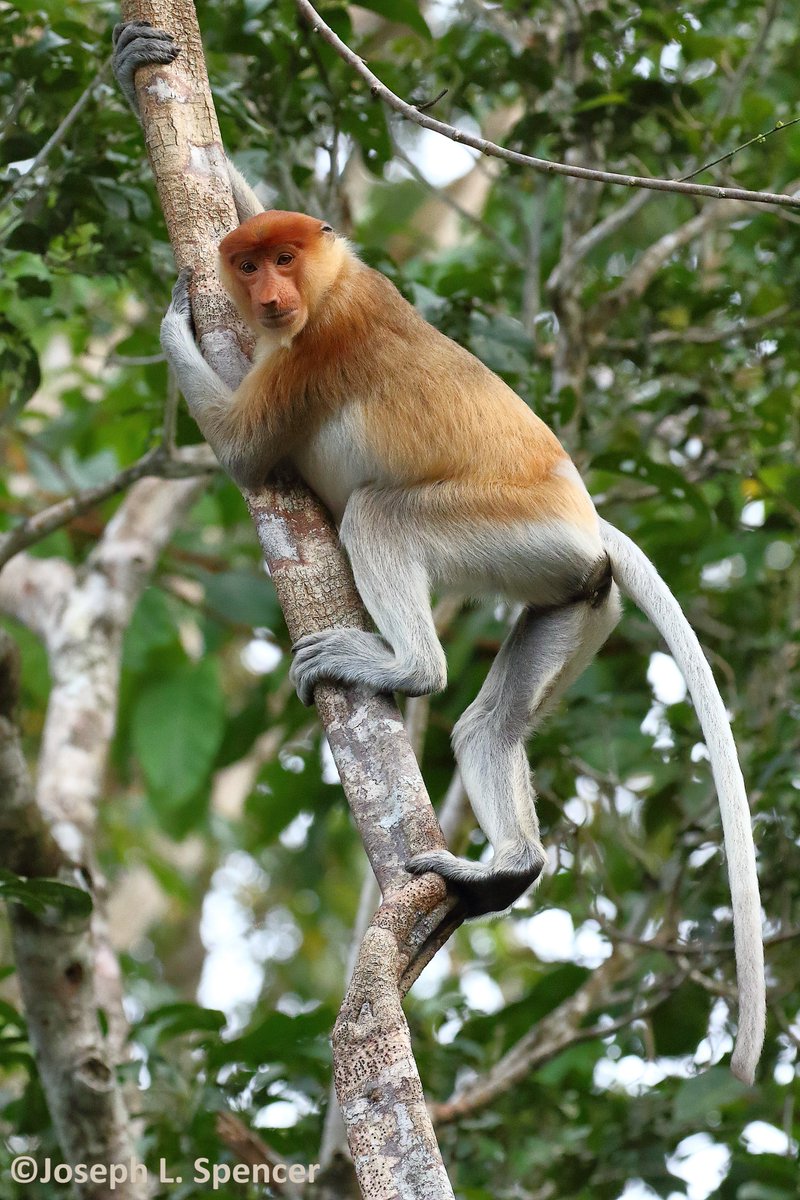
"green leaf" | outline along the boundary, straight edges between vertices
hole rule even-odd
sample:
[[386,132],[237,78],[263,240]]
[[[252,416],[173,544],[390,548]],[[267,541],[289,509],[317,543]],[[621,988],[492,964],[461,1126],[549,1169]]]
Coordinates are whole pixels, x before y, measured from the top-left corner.
[[189,1003],[177,1003],[158,1007],[147,1014],[139,1024],[139,1029],[151,1029],[155,1031],[159,1042],[189,1033],[211,1034],[218,1035],[226,1024],[225,1015],[220,1011]]
[[718,1065],[693,1078],[685,1080],[678,1088],[673,1107],[674,1118],[677,1123],[690,1125],[699,1118],[707,1118],[707,1114],[712,1110],[719,1109],[741,1097],[748,1090],[746,1086],[735,1078],[727,1068]]
[[693,1054],[707,1030],[709,998],[704,989],[695,983],[686,981],[653,1013],[652,1024],[657,1053],[665,1055]]
[[151,684],[143,689],[135,703],[132,716],[132,741],[151,791],[164,809],[176,808],[198,791],[209,774],[224,733],[224,704],[216,662],[205,660],[198,664],[183,667],[167,678]]
[[273,585],[262,571],[231,570],[216,574],[203,573],[202,578],[205,588],[206,601],[209,608],[231,622],[252,626],[272,626],[279,618],[280,613]]
[[426,39],[430,39],[431,34],[426,22],[414,0],[362,0],[357,6],[376,13],[390,21],[407,26]]
[[210,1056],[214,1062],[242,1060],[248,1062],[274,1063],[290,1061],[291,1057],[297,1054],[300,1046],[310,1044],[314,1047],[329,1035],[333,1016],[325,1006],[319,1006],[311,1012],[292,1016],[279,1012],[271,1013],[255,1027],[240,1037],[226,1043]]
[[23,906],[37,917],[42,917],[54,911],[65,918],[85,919],[90,915],[93,906],[90,894],[83,890],[55,880],[39,878],[26,879],[3,869],[0,873],[0,898]]

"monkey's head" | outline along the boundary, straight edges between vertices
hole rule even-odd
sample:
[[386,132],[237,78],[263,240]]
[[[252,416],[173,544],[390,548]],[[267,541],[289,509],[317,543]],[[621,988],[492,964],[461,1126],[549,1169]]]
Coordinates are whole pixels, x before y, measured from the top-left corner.
[[341,270],[346,252],[346,243],[338,238],[329,224],[307,215],[271,209],[248,219],[224,238],[219,247],[221,279],[243,317],[258,335],[274,335],[286,344],[303,329]]

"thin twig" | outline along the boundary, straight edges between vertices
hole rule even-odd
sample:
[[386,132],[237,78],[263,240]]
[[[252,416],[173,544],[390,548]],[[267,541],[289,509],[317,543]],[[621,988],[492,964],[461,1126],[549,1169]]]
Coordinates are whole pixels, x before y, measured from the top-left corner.
[[308,0],[296,0],[297,8],[313,28],[369,85],[372,95],[380,99],[400,115],[457,143],[465,145],[485,155],[550,174],[556,174],[603,183],[681,194],[776,205],[789,208],[800,208],[800,197],[783,194],[695,184],[672,180],[602,171],[538,158],[507,149],[426,115],[394,94],[337,35],[322,19]]
[[419,111],[428,110],[434,106],[447,95],[449,90],[448,88],[444,88],[433,98],[427,101],[416,103],[413,107]]
[[681,178],[681,183],[692,179],[701,173],[731,158],[742,150],[756,143],[762,143],[768,137],[777,132],[783,131],[800,122],[800,116],[787,122],[778,122],[770,130],[756,135],[732,150],[707,163]]

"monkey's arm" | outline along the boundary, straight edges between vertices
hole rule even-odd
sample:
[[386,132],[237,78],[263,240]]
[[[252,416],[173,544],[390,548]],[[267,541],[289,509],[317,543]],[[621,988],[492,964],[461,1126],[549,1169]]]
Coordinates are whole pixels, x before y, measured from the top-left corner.
[[[141,119],[134,84],[135,73],[140,67],[159,64],[165,65],[173,62],[180,53],[180,48],[169,33],[155,28],[148,23],[135,21],[116,25],[112,33],[113,44],[112,67],[120,88],[137,118]],[[240,222],[263,211],[263,206],[249,185],[230,160],[226,158],[228,175],[238,216]]]
[[262,404],[257,407],[257,420],[253,420],[253,393],[259,390],[258,370],[251,370],[234,393],[204,360],[195,342],[188,287],[192,272],[185,268],[180,273],[173,289],[172,298],[161,324],[161,345],[168,362],[173,371],[193,417],[223,468],[240,487],[253,489],[262,485],[269,471],[286,453],[287,433]]

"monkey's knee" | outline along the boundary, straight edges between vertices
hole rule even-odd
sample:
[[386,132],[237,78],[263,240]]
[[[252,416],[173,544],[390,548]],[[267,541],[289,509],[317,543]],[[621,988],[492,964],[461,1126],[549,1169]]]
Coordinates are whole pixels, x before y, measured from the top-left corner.
[[525,712],[520,708],[519,714],[508,710],[506,706],[501,707],[501,696],[480,696],[471,703],[454,725],[451,740],[455,756],[460,765],[473,752],[482,747],[501,741],[506,746],[524,740],[526,729]]

